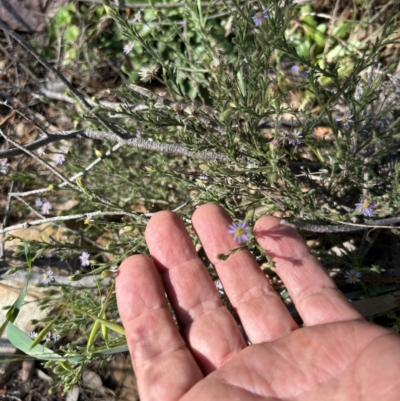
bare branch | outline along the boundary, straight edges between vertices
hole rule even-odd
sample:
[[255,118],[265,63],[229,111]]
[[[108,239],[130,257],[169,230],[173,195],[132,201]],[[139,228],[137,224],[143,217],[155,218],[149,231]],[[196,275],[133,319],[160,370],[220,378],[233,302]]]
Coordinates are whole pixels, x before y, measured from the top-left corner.
[[[20,228],[28,229],[29,227],[43,224],[48,223],[53,223],[63,221],[82,219],[87,218],[87,213],[83,214],[79,214],[62,216],[58,216],[49,218],[45,218],[41,219],[14,225],[6,228],[0,228],[0,235]],[[98,211],[90,214],[93,216],[106,216],[115,215],[128,216],[132,217],[136,220],[140,217],[144,217],[148,218],[146,214],[141,214],[139,215],[132,213],[121,211],[114,211],[116,212],[111,211],[107,212]]]
[[304,222],[296,221],[291,221],[281,220],[280,224],[283,225],[295,228],[299,228],[306,231],[325,233],[330,233],[347,232],[358,231],[366,229],[377,229],[386,228],[390,229],[395,228],[389,225],[392,224],[396,224],[400,223],[400,216],[396,217],[392,217],[384,219],[369,221],[364,222],[364,224],[359,224],[347,222],[343,222],[339,225],[318,225]]
[[[28,150],[29,154],[34,150],[52,143],[65,139],[83,139],[106,140],[141,149],[150,150],[170,154],[185,156],[193,159],[214,161],[225,161],[228,159],[226,155],[222,153],[210,151],[194,152],[184,146],[176,144],[144,140],[127,134],[118,135],[112,132],[84,130],[79,130],[75,131],[61,131],[57,133],[50,134],[45,138],[41,138],[23,147],[21,145],[17,148],[6,150],[0,152],[0,158],[6,158],[16,156],[24,153],[24,149]],[[31,156],[36,158],[36,154]]]
[[[58,177],[69,186],[78,191],[84,193],[83,189],[78,186],[65,177],[56,169],[47,162],[24,147],[7,135],[0,129],[0,134],[8,141],[18,148],[21,152],[27,154],[39,162],[50,170],[54,174]],[[90,196],[107,205],[112,206],[112,202],[94,193],[91,193]],[[47,140],[50,138],[45,138],[43,139]]]

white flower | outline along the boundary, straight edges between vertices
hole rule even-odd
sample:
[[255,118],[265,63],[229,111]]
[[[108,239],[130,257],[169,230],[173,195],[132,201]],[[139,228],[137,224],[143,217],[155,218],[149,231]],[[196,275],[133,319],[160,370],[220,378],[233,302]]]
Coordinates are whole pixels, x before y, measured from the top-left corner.
[[55,342],[59,341],[61,337],[59,332],[57,332],[59,331],[55,329],[52,334],[53,338],[53,339]]
[[90,255],[91,254],[87,252],[83,252],[79,257],[82,266],[89,266],[90,264],[90,259],[89,261]]
[[47,215],[50,214],[50,210],[52,209],[52,206],[50,202],[47,201],[45,202],[41,205],[42,210],[41,208],[41,212],[43,215]]
[[289,144],[293,145],[291,146],[297,146],[295,145],[301,144],[302,140],[300,139],[302,138],[301,131],[294,131],[290,133],[289,134],[289,139],[288,137]]
[[55,280],[54,275],[54,273],[50,270],[49,270],[44,273],[43,276],[43,280],[42,278],[41,283],[47,286],[49,283]]
[[10,164],[6,162],[8,161],[6,159],[2,159],[1,161],[0,159],[0,173],[5,174],[7,174],[9,170]]
[[196,180],[197,185],[201,187],[205,187],[206,184],[208,180],[208,177],[204,175],[200,175]]
[[36,339],[38,335],[39,334],[34,331],[32,331],[27,335],[32,339]]
[[214,283],[217,289],[220,294],[224,294],[224,289],[221,281],[218,279],[219,280],[215,280]]
[[60,153],[55,153],[57,154],[53,154],[52,157],[53,162],[57,165],[62,165],[65,160],[65,156],[64,155]]
[[134,43],[130,41],[128,44],[124,45],[123,50],[123,51],[126,55],[130,53],[132,50],[134,46]]

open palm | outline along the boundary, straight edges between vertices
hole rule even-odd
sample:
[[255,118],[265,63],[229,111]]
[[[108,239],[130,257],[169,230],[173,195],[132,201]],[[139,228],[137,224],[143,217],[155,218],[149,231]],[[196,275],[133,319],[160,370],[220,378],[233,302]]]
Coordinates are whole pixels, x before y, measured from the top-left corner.
[[[318,262],[312,255],[296,231],[280,224],[279,218],[263,217],[255,225],[254,234],[259,244],[274,261],[277,272],[285,284],[306,326],[299,328],[249,252],[244,249],[235,252],[225,261],[218,260],[217,254],[226,254],[238,245],[227,231],[231,221],[225,210],[210,203],[197,209],[192,218],[192,223],[210,260],[213,264],[228,296],[252,345],[247,346],[237,323],[222,303],[215,287],[200,259],[180,218],[172,212],[160,212],[151,219],[146,230],[146,238],[152,257],[136,255],[125,260],[120,268],[116,283],[118,307],[125,329],[133,365],[137,378],[141,401],[154,400],[166,401],[187,400],[317,400],[354,401],[359,400],[383,401],[400,400],[400,337],[388,330],[367,322],[350,305]],[[172,306],[181,331],[179,333],[169,311],[165,292]]]

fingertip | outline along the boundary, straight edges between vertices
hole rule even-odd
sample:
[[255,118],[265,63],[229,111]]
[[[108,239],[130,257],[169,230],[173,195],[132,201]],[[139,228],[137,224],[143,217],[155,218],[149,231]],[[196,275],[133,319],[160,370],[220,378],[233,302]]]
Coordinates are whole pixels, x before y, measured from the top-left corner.
[[181,220],[174,212],[170,211],[159,211],[152,216],[148,222],[145,231],[145,236],[146,238],[152,236],[155,231],[157,231],[157,229],[165,224],[169,225],[170,224],[174,221]]
[[192,223],[194,226],[198,222],[204,221],[206,216],[207,220],[209,217],[214,215],[217,214],[225,216],[229,216],[225,209],[218,205],[213,203],[208,203],[200,206],[195,210],[192,216]]
[[254,227],[254,236],[261,247],[266,251],[268,255],[274,259],[274,257],[290,257],[295,259],[303,257],[305,255],[309,254],[309,250],[301,236],[295,229],[281,224],[281,219],[273,216],[262,216],[256,223]]
[[254,234],[256,238],[262,236],[262,233],[266,231],[266,230],[270,230],[276,227],[280,226],[281,219],[278,218],[273,216],[264,216],[260,218],[259,218],[255,224],[254,227]]
[[132,293],[134,283],[143,276],[153,263],[150,258],[144,255],[132,255],[125,259],[121,264],[118,270],[116,278],[116,290],[117,298],[123,298]]

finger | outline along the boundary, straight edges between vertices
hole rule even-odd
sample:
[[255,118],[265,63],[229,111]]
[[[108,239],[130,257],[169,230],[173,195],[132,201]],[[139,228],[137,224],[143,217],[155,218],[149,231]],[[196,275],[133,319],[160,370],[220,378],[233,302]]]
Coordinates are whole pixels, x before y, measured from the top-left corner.
[[245,347],[245,342],[234,319],[223,305],[211,277],[200,260],[182,221],[177,215],[171,212],[161,212],[153,216],[147,226],[145,236],[151,254],[161,274],[166,291],[185,339],[202,370],[206,374],[223,365]]
[[217,258],[217,254],[226,254],[238,246],[232,235],[228,234],[229,226],[232,221],[227,212],[219,206],[212,204],[207,204],[198,208],[192,218],[193,225],[210,260],[216,268],[217,272],[232,305],[239,316],[246,333],[252,343],[259,343],[276,339],[294,330],[298,327],[280,298],[264,275],[255,259],[248,250],[241,249],[230,255],[226,261],[222,261]]
[[275,262],[277,273],[284,282],[295,305],[304,322],[307,326],[362,318],[361,316],[350,304],[334,283],[317,259],[311,254],[309,249],[300,236],[293,228],[281,225],[279,219],[271,216],[265,216],[258,220],[254,228],[254,233],[259,244]]
[[164,290],[157,269],[152,261],[145,256],[137,255],[127,259],[121,264],[116,281],[116,293],[119,312],[125,328],[126,337],[140,393],[143,399],[178,400],[196,383],[204,377],[179,333],[170,314],[164,294]]

